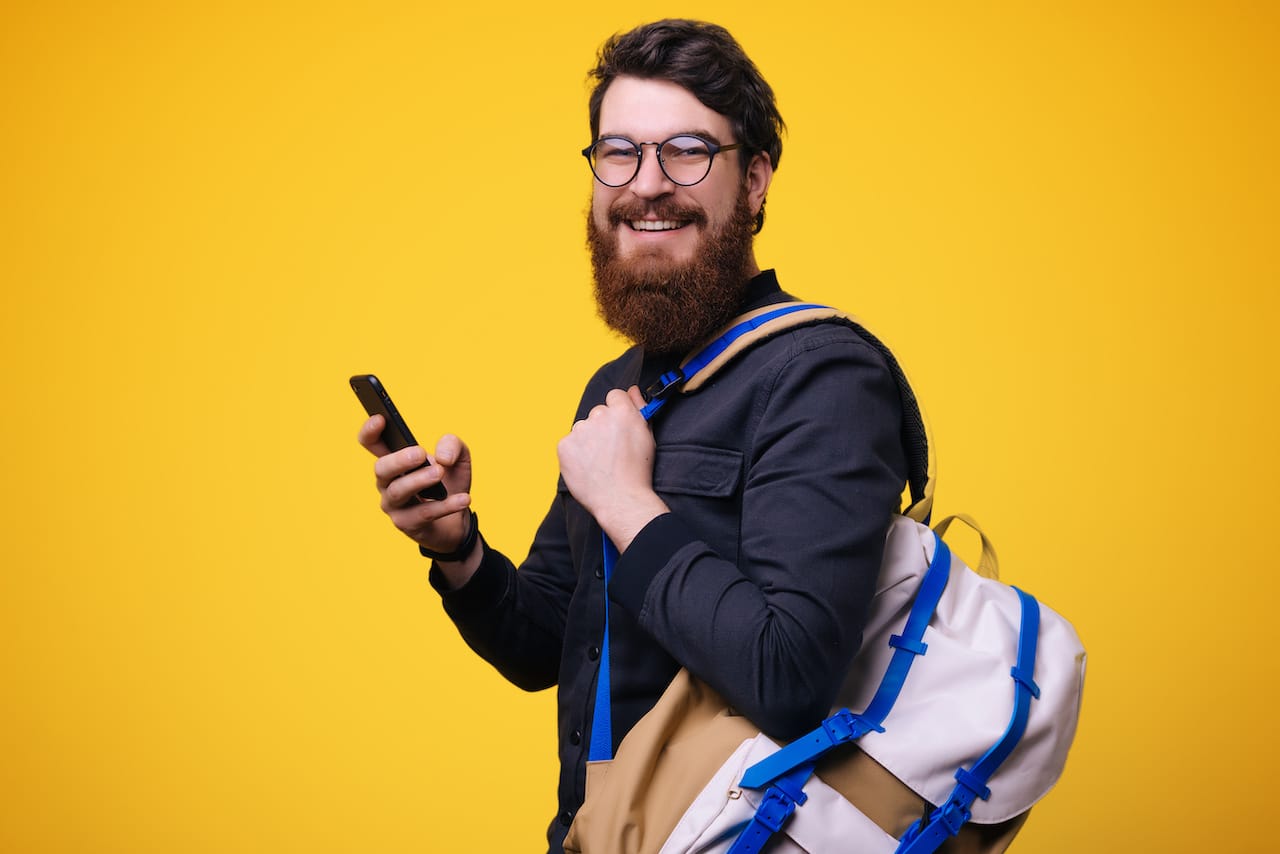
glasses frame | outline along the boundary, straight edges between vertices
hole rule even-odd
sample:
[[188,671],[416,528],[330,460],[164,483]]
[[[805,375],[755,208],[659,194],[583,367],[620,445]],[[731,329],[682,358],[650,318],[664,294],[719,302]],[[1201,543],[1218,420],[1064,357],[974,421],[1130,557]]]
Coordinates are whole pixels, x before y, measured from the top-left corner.
[[[720,144],[694,133],[677,133],[660,142],[635,142],[624,136],[611,135],[599,138],[581,151],[589,166],[595,179],[603,185],[612,188],[622,187],[631,183],[638,175],[642,165],[645,146],[654,146],[659,166],[664,176],[674,184],[684,187],[694,186],[706,179],[710,173],[717,153],[743,148],[743,143]],[[662,147],[671,141],[680,138],[689,138],[698,140],[707,146],[709,153],[706,172],[696,181],[686,183],[678,180],[668,173],[662,154]],[[596,171],[591,152],[600,144],[609,140],[626,142],[633,146],[637,153],[634,172],[625,182],[614,184],[604,181]]]

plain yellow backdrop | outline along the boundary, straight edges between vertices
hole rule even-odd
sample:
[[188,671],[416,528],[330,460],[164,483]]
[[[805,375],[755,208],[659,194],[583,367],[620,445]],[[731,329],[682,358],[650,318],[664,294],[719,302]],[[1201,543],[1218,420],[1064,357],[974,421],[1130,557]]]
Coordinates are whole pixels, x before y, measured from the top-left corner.
[[476,503],[489,540],[519,559],[553,493],[555,449],[588,373],[623,346],[594,318],[582,221],[589,193],[585,72],[607,34],[665,14],[704,17],[728,25],[774,85],[790,130],[757,252],[793,292],[856,312],[896,348],[931,416],[941,461],[940,512],[972,511],[997,541],[1005,576],[1073,619],[1091,654],[1080,732],[1061,784],[1035,811],[1015,851],[1233,851],[1269,841],[1276,764],[1273,525],[1279,208],[1278,15],[1273,3],[1126,3],[716,4],[561,4],[7,2],[0,12],[0,269],[4,371],[0,556],[0,850],[11,852],[284,852],[537,851],[555,804],[554,697],[520,693],[467,651],[441,613],[421,559],[378,513],[369,459],[353,440],[362,414],[345,381],[352,372],[379,372],[421,438],[458,431],[477,455]]

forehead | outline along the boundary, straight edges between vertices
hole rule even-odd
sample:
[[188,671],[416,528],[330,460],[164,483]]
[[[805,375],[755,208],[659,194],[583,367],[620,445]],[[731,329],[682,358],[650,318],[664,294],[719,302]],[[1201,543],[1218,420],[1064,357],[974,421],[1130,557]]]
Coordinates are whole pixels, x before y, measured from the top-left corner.
[[722,144],[731,141],[732,129],[728,119],[700,102],[688,89],[670,81],[621,76],[614,80],[606,91],[600,107],[599,136],[622,135],[637,141],[658,141],[683,132],[698,132],[709,134]]

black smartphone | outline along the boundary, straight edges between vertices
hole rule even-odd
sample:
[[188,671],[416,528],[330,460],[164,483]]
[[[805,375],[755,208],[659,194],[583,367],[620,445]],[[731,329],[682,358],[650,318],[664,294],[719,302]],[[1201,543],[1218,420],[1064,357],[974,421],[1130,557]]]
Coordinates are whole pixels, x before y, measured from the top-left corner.
[[[350,385],[369,415],[381,414],[384,418],[385,424],[381,438],[391,451],[397,451],[409,446],[418,444],[384,387],[374,374],[350,376]],[[442,500],[447,497],[447,491],[442,483],[437,483],[419,492],[418,497],[424,500]],[[425,467],[429,462],[420,467]]]

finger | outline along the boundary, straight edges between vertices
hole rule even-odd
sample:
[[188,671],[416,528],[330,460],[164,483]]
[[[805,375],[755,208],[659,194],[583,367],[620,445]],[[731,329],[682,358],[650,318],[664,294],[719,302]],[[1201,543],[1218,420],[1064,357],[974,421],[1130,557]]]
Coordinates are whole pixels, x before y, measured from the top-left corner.
[[380,456],[375,464],[374,469],[379,489],[385,489],[394,480],[424,464],[427,460],[426,452],[420,447],[415,445]]
[[608,392],[605,402],[608,407],[630,406],[631,402],[627,392],[620,389],[614,389]]
[[385,421],[382,415],[378,414],[370,417],[367,421],[363,423],[358,432],[357,439],[359,443],[377,457],[381,457],[389,453],[389,449],[382,440],[382,432],[385,426]]
[[643,409],[647,403],[644,398],[643,394],[637,385],[632,385],[627,391],[630,400],[635,405],[637,409]]
[[450,516],[466,510],[470,505],[470,495],[466,493],[456,493],[441,501],[429,501],[392,509],[386,512],[394,525],[399,529],[415,537],[424,533],[426,529]]
[[[392,480],[383,488],[384,502],[384,510],[417,503],[419,493],[440,482],[443,478],[444,471],[440,466],[426,465]],[[432,503],[436,503],[434,499],[427,499]]]

